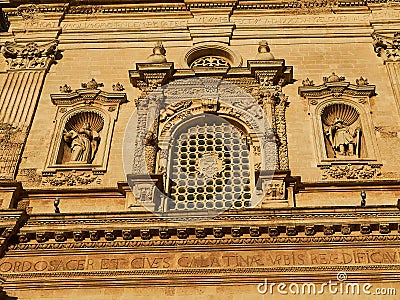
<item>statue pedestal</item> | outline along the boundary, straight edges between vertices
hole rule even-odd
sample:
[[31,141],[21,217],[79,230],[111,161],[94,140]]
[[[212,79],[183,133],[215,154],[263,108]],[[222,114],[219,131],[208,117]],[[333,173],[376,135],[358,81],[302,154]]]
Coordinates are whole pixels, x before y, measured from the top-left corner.
[[133,197],[127,197],[127,207],[134,210],[138,210],[138,203],[144,207],[148,210],[152,212],[156,211],[160,205],[159,195],[162,190],[162,175],[145,175],[127,174],[127,180],[133,194]]
[[270,171],[264,170],[259,173],[255,194],[257,198],[258,195],[258,203],[254,206],[259,208],[288,207],[294,207],[295,205],[294,197],[295,191],[295,179],[290,176],[290,171]]

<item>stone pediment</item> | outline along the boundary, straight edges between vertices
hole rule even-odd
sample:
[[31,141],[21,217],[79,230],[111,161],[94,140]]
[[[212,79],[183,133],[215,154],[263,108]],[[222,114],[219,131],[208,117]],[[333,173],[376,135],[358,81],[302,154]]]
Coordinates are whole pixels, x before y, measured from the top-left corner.
[[[333,81],[331,82],[327,81],[320,85],[316,86],[308,78],[303,81],[303,85],[298,89],[300,96],[309,98],[320,97],[324,95],[337,94],[364,97],[372,97],[375,93],[375,85],[369,85],[364,78],[363,80],[359,79],[356,81],[360,84],[352,84],[349,82],[342,80]],[[362,81],[363,85],[359,83]]]
[[114,93],[110,92],[106,92],[98,89],[78,89],[69,93],[65,93],[51,94],[50,96],[53,104],[58,105],[73,105],[80,104],[97,103],[105,105],[110,104],[119,104],[124,103],[127,101],[125,93],[116,92]]

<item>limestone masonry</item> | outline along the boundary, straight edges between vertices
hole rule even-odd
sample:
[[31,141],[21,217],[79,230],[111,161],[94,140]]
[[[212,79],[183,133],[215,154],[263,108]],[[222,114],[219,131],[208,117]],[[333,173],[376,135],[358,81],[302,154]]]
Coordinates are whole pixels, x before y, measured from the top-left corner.
[[0,299],[232,299],[398,299],[400,291],[400,69],[400,3],[392,0],[343,1],[339,0],[238,0],[116,1],[0,0]]

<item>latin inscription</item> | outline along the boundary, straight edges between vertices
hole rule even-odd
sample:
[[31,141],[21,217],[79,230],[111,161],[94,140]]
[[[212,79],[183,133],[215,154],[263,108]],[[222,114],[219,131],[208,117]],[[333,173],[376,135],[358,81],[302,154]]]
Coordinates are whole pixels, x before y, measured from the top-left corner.
[[5,258],[0,261],[0,273],[46,272],[69,271],[114,270],[157,269],[214,268],[250,268],[280,266],[305,266],[328,265],[353,265],[400,264],[400,250],[392,248],[389,249],[361,249],[349,251],[325,250],[297,250],[291,251],[287,250],[279,251],[272,250],[268,251],[247,251],[235,252],[231,251],[205,252],[194,252],[174,254],[163,253],[155,254],[126,254],[100,255],[96,254],[86,255],[76,255],[57,257],[26,257],[25,259]]

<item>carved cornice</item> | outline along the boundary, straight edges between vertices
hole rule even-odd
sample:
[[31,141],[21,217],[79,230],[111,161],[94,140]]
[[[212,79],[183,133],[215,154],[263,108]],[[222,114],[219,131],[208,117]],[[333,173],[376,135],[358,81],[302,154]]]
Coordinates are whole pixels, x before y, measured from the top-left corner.
[[97,87],[91,88],[77,89],[74,91],[68,92],[69,90],[67,85],[60,87],[68,93],[51,94],[50,96],[53,104],[58,105],[69,106],[79,104],[89,104],[98,103],[103,105],[116,104],[121,104],[126,102],[127,98],[125,93],[117,92],[107,92],[97,89]]
[[375,85],[369,85],[367,79],[361,78],[356,80],[356,84],[351,84],[350,82],[346,82],[344,77],[340,77],[333,73],[329,76],[324,78],[324,83],[320,85],[315,86],[313,81],[308,78],[303,81],[303,86],[299,87],[298,90],[299,95],[306,98],[318,98],[322,97],[326,95],[331,95],[339,97],[342,95],[346,95],[360,97],[372,97],[375,93]]
[[[160,239],[158,237],[150,240],[133,238],[128,240],[116,236],[116,240],[108,239],[104,236],[99,239],[88,239],[88,233],[83,231],[84,237],[81,239],[72,238],[72,232],[59,232],[55,233],[47,232],[36,234],[36,239],[29,240],[24,234],[19,236],[20,242],[9,246],[9,251],[24,251],[64,249],[82,249],[121,248],[135,248],[144,247],[167,248],[182,246],[226,246],[249,245],[253,246],[276,245],[289,245],[294,246],[305,245],[317,247],[324,245],[346,245],[362,243],[371,243],[380,244],[384,243],[393,244],[400,242],[400,235],[386,234],[377,235],[365,233],[364,235],[343,235],[303,236],[294,237],[289,235],[284,236],[256,237],[224,236],[209,238],[202,238],[190,237],[188,238],[176,237]],[[91,237],[95,236],[92,233]]]
[[182,3],[169,3],[165,5],[147,3],[145,4],[130,4],[120,5],[116,4],[112,5],[106,4],[102,4],[71,6],[68,11],[68,14],[86,14],[84,15],[93,14],[121,14],[138,13],[136,12],[145,13],[174,12],[187,11],[186,6]]
[[3,257],[5,251],[8,245],[10,239],[17,233],[19,229],[27,219],[27,215],[25,211],[9,210],[2,210],[0,213],[0,257]]
[[30,42],[23,46],[18,44],[14,42],[6,42],[2,48],[2,53],[6,60],[7,61],[9,70],[22,70],[26,69],[31,70],[47,70],[48,68],[55,59],[57,52],[58,39],[53,41],[45,44],[39,45],[34,42]]
[[[69,215],[32,215],[26,224],[20,230],[18,242],[10,248],[23,250],[34,249],[106,247],[196,245],[211,244],[286,243],[310,243],[351,242],[396,241],[400,240],[398,218],[400,214],[398,210],[391,207],[384,207],[346,208],[342,207],[331,212],[326,209],[302,209],[297,212],[284,209],[271,211],[251,210],[240,215],[224,213],[211,219],[198,217],[169,217],[165,219],[158,218],[151,215],[145,216],[132,213],[109,215],[99,213],[85,216]],[[64,245],[56,245],[62,241]]]
[[321,13],[334,12],[337,8],[352,7],[363,7],[375,4],[382,4],[391,3],[394,1],[388,0],[379,1],[373,0],[361,2],[360,1],[320,0],[282,1],[267,1],[263,0],[255,1],[239,1],[235,0],[219,1],[198,1],[194,0],[178,1],[170,1],[161,5],[157,3],[133,3],[136,1],[121,1],[113,2],[108,0],[92,1],[85,1],[84,5],[75,4],[70,6],[55,0],[50,2],[54,3],[40,4],[34,4],[22,0],[20,1],[11,1],[12,8],[6,8],[5,11],[10,16],[20,16],[35,10],[41,13],[50,12],[61,12],[65,10],[69,14],[83,14],[87,15],[94,14],[123,14],[141,12],[157,13],[158,12],[166,12],[189,11],[193,9],[215,9],[232,8],[237,11],[250,10],[284,10],[293,13],[303,14],[308,13]]
[[3,9],[7,16],[13,17],[17,17],[19,16],[26,20],[34,18],[35,14],[42,13],[62,13],[66,11],[69,5],[64,3],[56,4],[58,3],[50,4],[35,4],[29,3],[31,4],[24,4],[17,6],[19,7],[11,8],[5,8]]

